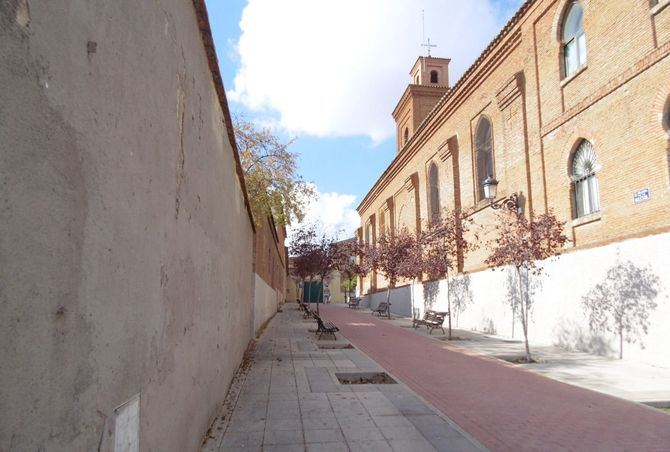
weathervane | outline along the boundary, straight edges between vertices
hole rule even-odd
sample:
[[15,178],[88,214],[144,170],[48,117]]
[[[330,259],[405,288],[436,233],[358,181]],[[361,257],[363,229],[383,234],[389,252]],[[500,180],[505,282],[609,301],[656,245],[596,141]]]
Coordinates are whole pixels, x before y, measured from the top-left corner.
[[437,47],[437,45],[431,44],[430,39],[428,37],[427,42],[423,42],[425,41],[425,14],[423,9],[422,12],[422,41],[421,46],[426,48],[427,52],[427,56],[429,57],[431,56],[430,52],[432,47]]

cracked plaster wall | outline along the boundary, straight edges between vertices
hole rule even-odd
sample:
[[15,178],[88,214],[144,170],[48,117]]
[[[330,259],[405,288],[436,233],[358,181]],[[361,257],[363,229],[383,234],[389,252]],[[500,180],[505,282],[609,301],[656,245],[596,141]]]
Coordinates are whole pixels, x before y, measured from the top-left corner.
[[253,329],[252,257],[253,233],[191,0],[130,1],[72,0],[61,2],[10,0],[0,3],[0,343],[0,451],[73,451],[112,450],[115,408],[140,393],[140,451],[196,451],[243,354]]

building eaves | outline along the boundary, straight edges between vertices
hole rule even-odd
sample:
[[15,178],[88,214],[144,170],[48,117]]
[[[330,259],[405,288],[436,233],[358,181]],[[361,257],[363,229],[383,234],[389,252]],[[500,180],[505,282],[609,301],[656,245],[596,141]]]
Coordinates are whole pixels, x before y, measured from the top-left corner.
[[404,103],[406,103],[410,95],[414,91],[426,91],[428,92],[433,90],[436,91],[448,90],[450,87],[443,85],[425,85],[409,84],[398,102],[392,113],[392,117],[396,118],[398,111]]
[[196,14],[197,21],[213,81],[221,109],[223,113],[226,130],[232,149],[236,167],[236,172],[242,189],[245,205],[254,234],[256,230],[242,167],[236,142],[234,129],[231,116],[228,105],[222,78],[220,71],[206,6],[204,0],[192,0]]
[[[421,123],[413,135],[403,149],[409,149],[415,140],[446,103],[459,92],[476,71],[492,53],[493,51],[520,21],[533,4],[540,0],[526,0],[498,34],[493,39],[471,66],[465,72],[458,81],[438,102]],[[394,158],[365,196],[356,209],[359,215],[363,206],[369,202],[371,195],[380,185],[383,181],[387,180],[390,174],[399,170],[397,167],[408,160],[407,153],[401,150]],[[408,93],[407,89],[403,97]]]

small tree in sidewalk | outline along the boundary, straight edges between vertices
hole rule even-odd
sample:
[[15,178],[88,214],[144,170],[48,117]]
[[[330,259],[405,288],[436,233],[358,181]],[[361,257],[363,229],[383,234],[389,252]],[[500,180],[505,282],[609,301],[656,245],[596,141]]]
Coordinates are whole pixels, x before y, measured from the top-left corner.
[[[316,263],[317,259],[316,238],[317,234],[314,226],[308,225],[300,228],[294,231],[290,240],[289,251],[293,261],[294,272],[302,282],[303,288],[303,299],[304,297],[304,287],[307,282],[311,283],[317,273]],[[308,303],[311,303],[311,290],[307,294],[308,299]]]
[[531,284],[531,277],[540,275],[543,270],[542,261],[546,259],[560,255],[561,250],[569,239],[563,234],[565,223],[558,220],[552,212],[541,214],[529,220],[521,213],[509,211],[504,211],[498,214],[496,227],[497,235],[496,239],[487,243],[491,253],[485,262],[495,267],[512,266],[516,273],[520,296],[519,305],[519,316],[524,334],[526,357],[528,363],[532,361],[528,338],[529,323],[533,302],[533,298],[528,288]]
[[415,235],[406,230],[405,228],[394,233],[386,233],[381,235],[374,247],[368,247],[364,260],[370,270],[377,271],[385,277],[388,283],[387,288],[387,300],[388,308],[387,315],[390,320],[390,292],[395,286],[399,278],[411,273],[408,269],[409,262],[413,261],[417,247],[417,241]]
[[449,277],[452,272],[458,270],[458,265],[467,254],[476,248],[475,242],[468,241],[466,237],[473,222],[466,214],[458,211],[447,212],[440,218],[434,218],[428,225],[420,239],[423,251],[423,268],[430,278],[434,279],[443,277],[447,278],[448,333],[448,339],[452,340],[452,308]]
[[358,276],[364,276],[365,272],[362,264],[364,249],[362,245],[355,240],[348,240],[336,243],[335,268],[340,272],[343,279],[342,284],[347,292],[347,301],[351,301],[351,291],[356,288]]

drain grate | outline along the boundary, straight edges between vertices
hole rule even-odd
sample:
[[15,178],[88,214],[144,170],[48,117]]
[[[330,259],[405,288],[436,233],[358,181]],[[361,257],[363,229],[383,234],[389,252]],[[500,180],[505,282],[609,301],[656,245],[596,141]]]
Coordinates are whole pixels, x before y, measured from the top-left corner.
[[384,372],[365,372],[363,373],[360,372],[356,373],[336,373],[335,375],[339,382],[346,385],[356,384],[397,384],[397,382],[387,374]]
[[349,343],[334,343],[332,344],[318,344],[318,348],[321,349],[354,349],[354,347]]

